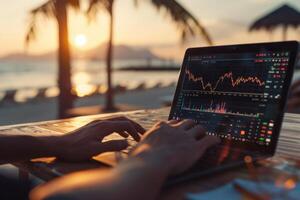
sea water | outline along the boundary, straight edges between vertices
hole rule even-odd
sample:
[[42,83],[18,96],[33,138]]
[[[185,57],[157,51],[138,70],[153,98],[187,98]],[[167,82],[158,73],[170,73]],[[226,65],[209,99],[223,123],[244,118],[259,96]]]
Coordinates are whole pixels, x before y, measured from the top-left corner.
[[[53,87],[57,85],[57,75],[58,71],[57,62],[54,60],[0,60],[0,92],[3,91],[15,89],[19,90],[26,89],[32,89]],[[116,85],[120,84],[125,85],[136,84],[144,82],[146,84],[153,84],[159,82],[166,82],[167,83],[176,81],[178,77],[178,72],[174,71],[168,72],[164,71],[160,72],[126,71],[119,71],[117,70],[123,67],[134,66],[145,66],[147,63],[143,60],[124,60],[112,62],[115,70],[113,73],[113,84]],[[100,85],[106,83],[106,75],[105,62],[92,60],[76,60],[72,62],[72,81],[74,86],[90,84],[91,85]],[[162,61],[155,61],[151,64],[162,66],[168,64]]]

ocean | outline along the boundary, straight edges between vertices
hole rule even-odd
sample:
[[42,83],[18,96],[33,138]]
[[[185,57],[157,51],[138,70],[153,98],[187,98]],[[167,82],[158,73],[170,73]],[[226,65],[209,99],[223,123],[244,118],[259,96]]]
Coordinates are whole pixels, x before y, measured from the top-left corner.
[[[0,92],[16,89],[21,90],[52,87],[56,86],[58,68],[56,62],[57,61],[32,61],[28,60],[24,61],[0,60]],[[101,61],[81,60],[77,60],[72,62],[72,81],[75,87],[82,85],[100,85],[106,83],[105,63]],[[159,82],[166,84],[177,80],[178,72],[174,71],[170,72],[146,72],[124,71],[115,70],[113,74],[113,83],[116,85],[120,84],[125,85],[135,85],[143,82],[148,85],[155,84]],[[116,61],[113,63],[114,69],[131,66],[139,66],[147,64],[145,60],[128,60],[124,61]],[[161,61],[153,61],[152,65],[168,65],[168,63]]]
[[[31,91],[35,89],[35,95],[38,88],[52,88],[56,86],[57,78],[57,71],[58,69],[56,61],[35,61],[37,60],[32,61],[28,60],[24,61],[16,60],[0,60],[0,97],[3,96],[5,91],[10,90],[18,90],[26,94],[18,93],[22,96],[34,96]],[[78,94],[83,96],[90,91],[96,86],[105,85],[106,79],[105,63],[103,61],[81,60],[75,60],[72,64],[72,81],[77,93]],[[142,83],[149,87],[159,84],[163,85],[168,85],[173,82],[176,82],[178,78],[178,71],[150,71],[145,72],[141,71],[121,71],[115,70],[113,73],[113,85],[124,85],[129,88],[133,88]],[[116,61],[113,63],[114,69],[118,69],[130,66],[144,66],[148,64],[146,60],[124,60],[122,61]],[[152,61],[151,64],[156,66],[171,65],[168,62],[156,60],[158,61]],[[298,70],[294,74],[294,79],[300,79],[300,71]],[[170,63],[173,65],[180,65],[180,63]],[[20,97],[20,101],[23,101],[24,97]]]

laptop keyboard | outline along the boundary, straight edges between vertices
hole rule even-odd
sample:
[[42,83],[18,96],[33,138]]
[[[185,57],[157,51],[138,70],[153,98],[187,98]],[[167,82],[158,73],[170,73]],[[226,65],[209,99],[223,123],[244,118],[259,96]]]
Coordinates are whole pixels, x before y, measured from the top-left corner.
[[[214,147],[207,150],[200,160],[195,166],[204,165],[204,167],[213,166],[224,164],[228,162],[238,161],[240,162],[244,160],[245,154],[237,151],[231,148],[230,151],[220,144],[219,146]],[[99,117],[86,117],[82,118],[76,118],[69,120],[56,122],[52,122],[38,126],[41,128],[52,130],[57,132],[64,133],[72,131],[94,120],[99,119]],[[142,113],[137,112],[127,116],[134,120],[137,119],[140,124],[147,129],[151,127],[155,123],[161,119],[165,118],[165,116],[158,117],[155,113],[153,113],[156,117],[150,117],[145,118],[141,117]],[[129,146],[125,149],[121,151],[125,155],[129,153],[130,151],[137,143],[130,135],[127,139]],[[111,140],[124,139],[123,137],[116,133],[113,133],[103,139],[103,142]]]
[[[220,156],[221,155],[225,157],[226,151],[229,151],[224,148],[225,147],[220,145],[215,147],[214,147],[207,150],[207,151],[203,156],[201,160],[201,163],[209,164],[210,163],[213,165],[218,162],[222,163],[228,160],[232,161],[233,160],[243,160],[244,158],[241,153],[237,153],[239,152],[232,150],[226,153],[228,154],[227,159],[221,159]],[[91,120],[79,120],[81,121],[71,122],[69,121],[65,122],[61,122],[56,124],[52,124],[47,127],[47,128],[51,127],[52,131],[54,128],[57,132],[58,130],[58,126],[60,131],[64,130],[70,130],[70,131],[80,127],[85,124],[89,122]],[[138,143],[130,136],[126,139],[129,145],[126,149],[122,150],[121,152],[125,154],[129,154],[130,150]],[[113,133],[103,139],[103,142],[111,140],[125,139],[117,133]],[[147,128],[153,125],[154,121],[151,121],[151,125],[148,120],[147,127]],[[232,159],[232,154],[233,155],[238,155],[236,158]],[[228,159],[229,156],[231,159]],[[238,152],[236,153],[232,153],[234,152]],[[215,160],[218,159],[220,160]]]

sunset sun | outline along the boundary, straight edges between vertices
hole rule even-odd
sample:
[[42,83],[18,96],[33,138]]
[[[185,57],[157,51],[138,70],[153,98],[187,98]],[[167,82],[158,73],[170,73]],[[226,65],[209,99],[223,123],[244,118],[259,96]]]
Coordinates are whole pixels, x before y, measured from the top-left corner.
[[74,41],[74,45],[79,48],[81,48],[85,46],[87,42],[87,40],[86,36],[82,34],[79,34],[75,36]]

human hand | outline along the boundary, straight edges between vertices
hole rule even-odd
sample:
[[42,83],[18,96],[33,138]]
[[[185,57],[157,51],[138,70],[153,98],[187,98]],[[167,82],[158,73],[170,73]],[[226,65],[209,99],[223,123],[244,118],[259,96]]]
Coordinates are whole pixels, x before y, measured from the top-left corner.
[[103,199],[155,199],[167,176],[176,174],[186,170],[201,157],[207,148],[215,144],[220,140],[216,137],[210,136],[206,136],[203,128],[190,120],[185,120],[180,122],[176,121],[161,122],[153,126],[151,130],[144,134],[141,141],[131,152],[128,159],[124,160],[114,168],[105,170],[101,169],[97,169],[68,175],[34,189],[31,193],[31,198],[35,200],[44,199],[62,199],[66,198],[83,199],[99,199],[100,196]]
[[131,152],[130,157],[137,157],[145,160],[146,163],[157,165],[157,167],[164,168],[164,166],[167,171],[168,175],[172,175],[180,173],[188,169],[205,153],[206,149],[220,142],[220,138],[213,136],[209,136],[205,135],[205,131],[203,127],[199,125],[196,125],[194,121],[190,120],[184,120],[179,122],[174,120],[166,122],[160,122],[153,126],[149,131],[144,134],[141,141]]
[[130,134],[136,141],[140,141],[140,134],[144,134],[145,129],[137,123],[127,118],[123,117],[115,117],[110,119],[100,120],[94,121],[68,134],[59,137],[57,144],[59,144],[53,147],[56,148],[56,154],[58,158],[69,161],[80,161],[89,159],[94,156],[104,152],[117,151],[127,148],[128,144],[126,140],[113,140],[102,142],[103,138],[115,132],[122,136],[126,139]]

